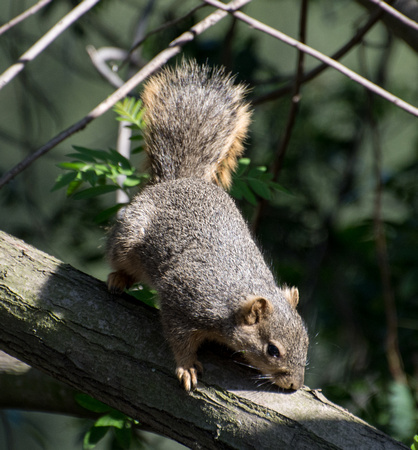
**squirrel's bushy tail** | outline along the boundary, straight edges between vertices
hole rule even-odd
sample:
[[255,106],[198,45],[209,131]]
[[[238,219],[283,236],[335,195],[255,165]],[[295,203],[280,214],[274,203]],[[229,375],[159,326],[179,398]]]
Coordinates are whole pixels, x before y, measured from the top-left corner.
[[146,149],[150,162],[154,181],[165,181],[189,177],[200,178],[228,187],[231,181],[231,173],[235,168],[238,157],[242,154],[243,145],[251,115],[248,103],[244,102],[246,87],[242,85],[234,85],[234,78],[223,70],[199,65],[194,61],[184,62],[175,69],[164,69],[147,83],[142,94],[142,98],[145,108],[145,135]]

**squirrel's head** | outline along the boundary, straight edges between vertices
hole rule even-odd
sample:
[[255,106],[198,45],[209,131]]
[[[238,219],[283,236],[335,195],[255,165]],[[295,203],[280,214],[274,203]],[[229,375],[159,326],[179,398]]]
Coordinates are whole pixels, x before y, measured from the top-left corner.
[[303,385],[308,346],[309,341],[305,325],[296,310],[299,298],[298,289],[293,287],[281,289],[278,294],[281,298],[276,302],[263,297],[255,296],[248,297],[241,307],[237,315],[238,325],[235,330],[234,337],[234,346],[236,350],[241,351],[249,363],[264,374],[264,378],[284,389],[291,390],[297,390]]

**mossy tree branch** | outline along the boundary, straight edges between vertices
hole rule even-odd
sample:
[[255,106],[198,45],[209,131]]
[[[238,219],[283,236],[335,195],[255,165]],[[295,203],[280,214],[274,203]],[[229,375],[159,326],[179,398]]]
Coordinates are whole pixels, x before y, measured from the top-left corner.
[[201,356],[205,371],[198,388],[190,394],[183,392],[174,375],[174,360],[162,334],[157,311],[131,300],[128,296],[115,298],[108,293],[103,283],[0,231],[0,349],[78,390],[83,391],[138,420],[149,429],[172,438],[192,448],[223,449],[285,448],[310,449],[400,449],[405,447],[324,398],[320,393],[306,388],[292,394],[280,393],[275,387],[259,388],[254,384],[254,373],[249,369],[236,364],[231,359],[207,349]]

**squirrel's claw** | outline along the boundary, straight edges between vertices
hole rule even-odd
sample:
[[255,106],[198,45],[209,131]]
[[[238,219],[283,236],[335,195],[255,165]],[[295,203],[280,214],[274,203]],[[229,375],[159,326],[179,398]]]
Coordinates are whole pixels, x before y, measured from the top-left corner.
[[182,385],[186,391],[189,391],[196,388],[198,379],[198,373],[203,373],[203,367],[200,362],[196,361],[192,366],[188,367],[182,367],[180,366],[176,368],[176,373],[177,377]]

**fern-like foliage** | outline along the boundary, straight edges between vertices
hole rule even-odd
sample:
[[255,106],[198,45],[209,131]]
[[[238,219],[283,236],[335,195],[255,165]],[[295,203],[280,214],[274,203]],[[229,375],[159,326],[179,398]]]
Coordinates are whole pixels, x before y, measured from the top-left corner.
[[[67,172],[59,176],[52,190],[57,190],[65,187],[67,195],[76,200],[83,200],[109,193],[121,189],[129,195],[130,188],[138,186],[145,183],[149,179],[149,175],[145,173],[138,173],[136,169],[131,165],[130,161],[116,151],[112,149],[106,151],[74,146],[75,152],[66,156],[73,158],[73,161],[59,163],[58,166]],[[119,204],[100,212],[95,218],[95,221],[99,223],[108,219],[120,209],[123,205]]]
[[289,194],[289,191],[279,184],[273,181],[273,175],[267,171],[267,167],[263,166],[251,166],[251,160],[248,158],[241,158],[238,164],[238,168],[233,179],[233,184],[231,188],[230,193],[233,197],[239,200],[244,199],[254,206],[256,205],[258,200],[257,197],[267,200],[271,200],[273,194],[279,192],[284,192]]

